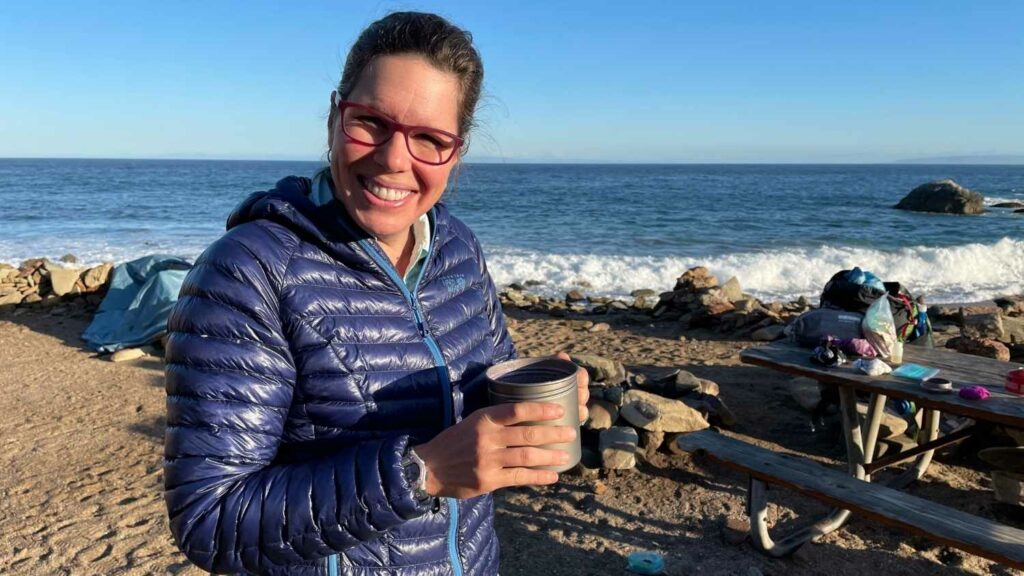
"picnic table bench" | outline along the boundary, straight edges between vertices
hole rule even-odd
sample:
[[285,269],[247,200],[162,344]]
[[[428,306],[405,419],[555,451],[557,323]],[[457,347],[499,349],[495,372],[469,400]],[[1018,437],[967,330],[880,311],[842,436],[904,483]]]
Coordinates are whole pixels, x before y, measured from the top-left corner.
[[[750,475],[747,511],[751,521],[751,538],[757,548],[773,556],[787,555],[808,541],[840,528],[852,512],[1016,568],[1024,569],[1024,531],[923,499],[898,490],[926,474],[935,449],[963,439],[993,423],[1024,428],[1024,398],[1006,392],[1002,385],[1005,373],[1017,365],[943,350],[906,346],[904,361],[940,368],[941,376],[953,381],[955,387],[978,384],[987,388],[992,396],[984,401],[965,400],[954,393],[927,392],[918,383],[890,376],[868,376],[847,365],[831,368],[810,363],[810,351],[785,342],[747,349],[741,353],[741,361],[837,385],[849,468],[843,473],[802,458],[780,454],[708,430],[682,436],[676,442],[681,450],[703,453],[725,465]],[[826,517],[776,542],[770,536],[767,521],[766,484],[779,485],[836,507]],[[917,448],[874,461],[882,413],[888,397],[911,400],[925,411]],[[939,437],[939,418],[942,411],[975,418],[979,424]],[[914,462],[904,473],[885,485],[871,482],[874,471],[913,458]],[[862,420],[857,411],[857,391],[870,393],[867,415]]]

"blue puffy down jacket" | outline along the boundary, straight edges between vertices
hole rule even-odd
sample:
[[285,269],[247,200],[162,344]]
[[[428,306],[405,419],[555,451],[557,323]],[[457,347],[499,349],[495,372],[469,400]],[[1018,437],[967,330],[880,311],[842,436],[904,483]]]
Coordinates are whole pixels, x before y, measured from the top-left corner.
[[272,191],[251,195],[228,219],[228,232],[203,253],[186,279],[170,319],[166,361],[167,423],[165,442],[165,498],[174,539],[190,561],[211,572],[280,575],[491,575],[498,570],[498,545],[493,526],[492,496],[417,502],[400,461],[406,446],[426,441],[485,403],[486,390],[478,376],[490,365],[516,355],[476,237],[440,203],[432,209],[432,249],[415,288],[409,291],[376,243],[350,221],[337,200],[319,208],[308,199],[310,180],[286,177]]

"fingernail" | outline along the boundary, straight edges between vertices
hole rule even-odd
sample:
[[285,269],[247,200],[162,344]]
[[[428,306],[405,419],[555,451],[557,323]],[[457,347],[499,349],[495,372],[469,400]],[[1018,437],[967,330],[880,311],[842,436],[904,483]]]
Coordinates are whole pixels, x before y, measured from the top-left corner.
[[546,481],[549,483],[554,483],[558,481],[558,474],[555,472],[549,472],[546,476]]

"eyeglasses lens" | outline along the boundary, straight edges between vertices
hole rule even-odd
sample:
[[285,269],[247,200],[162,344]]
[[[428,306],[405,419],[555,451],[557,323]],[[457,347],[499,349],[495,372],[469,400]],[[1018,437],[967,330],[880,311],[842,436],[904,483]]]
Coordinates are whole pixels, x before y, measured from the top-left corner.
[[[377,146],[389,140],[395,132],[396,127],[391,121],[368,110],[356,107],[345,108],[342,120],[345,134],[353,140],[361,144]],[[420,161],[432,164],[443,164],[450,160],[457,147],[457,141],[449,135],[435,130],[415,128],[409,130],[407,136],[408,148],[413,157]]]

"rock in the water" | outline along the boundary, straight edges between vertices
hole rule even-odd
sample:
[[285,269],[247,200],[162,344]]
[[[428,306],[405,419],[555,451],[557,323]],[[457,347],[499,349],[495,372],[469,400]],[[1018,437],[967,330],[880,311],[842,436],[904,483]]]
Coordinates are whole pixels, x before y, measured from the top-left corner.
[[978,457],[983,461],[1002,471],[1024,474],[1024,447],[994,447],[983,449],[978,452]]
[[604,357],[592,354],[575,354],[571,356],[573,362],[587,370],[592,381],[597,382],[605,382],[611,384],[620,384],[626,377],[626,372],[621,363]]
[[962,311],[961,326],[961,334],[967,338],[976,339],[984,339],[1005,340],[1006,336],[1002,316],[999,312],[987,313],[965,314]]
[[946,347],[954,349],[962,353],[993,358],[1007,362],[1010,360],[1010,352],[1006,345],[994,340],[988,339],[971,339],[960,336],[952,338],[946,343]]
[[611,469],[630,469],[636,466],[635,454],[637,450],[638,440],[638,433],[631,427],[613,427],[606,430],[601,431],[599,438],[599,450],[601,454],[603,468]]
[[705,429],[710,425],[700,412],[680,401],[668,399],[648,392],[634,389],[626,392],[623,405],[619,414],[631,424],[644,430],[674,433],[681,432],[688,432]]
[[110,360],[113,362],[124,362],[144,357],[146,355],[145,351],[140,348],[125,348],[112,353]]
[[52,289],[54,294],[61,296],[71,293],[79,277],[81,271],[76,269],[56,268],[50,269],[49,274]]
[[583,427],[593,430],[602,430],[610,428],[618,418],[619,411],[617,407],[610,402],[601,399],[591,398],[587,403],[589,418]]
[[565,298],[565,302],[568,304],[582,302],[587,302],[587,297],[582,293],[577,290],[571,290],[566,294]]
[[777,340],[783,337],[785,328],[783,325],[775,324],[754,331],[751,335],[751,338],[756,341],[763,341],[768,342]]
[[789,391],[800,407],[809,413],[813,413],[820,403],[822,399],[820,387],[818,381],[805,377],[796,377],[791,380],[789,384]]
[[659,294],[653,290],[647,289],[641,289],[632,291],[630,295],[634,298],[633,307],[638,309],[645,310],[653,309],[657,304],[659,300]]
[[1012,201],[1008,202],[1002,202],[993,204],[992,208],[1010,208],[1017,209],[1024,208],[1024,202]]
[[1000,502],[1017,506],[1024,506],[1024,475],[1011,473],[997,470],[992,473],[993,486],[996,500]]
[[956,214],[980,214],[984,212],[984,199],[982,195],[961,186],[952,180],[946,179],[923,184],[914,189],[897,204],[894,208],[914,211],[933,212]]
[[73,264],[79,262],[76,256],[72,254],[66,254],[60,258],[60,262]]

